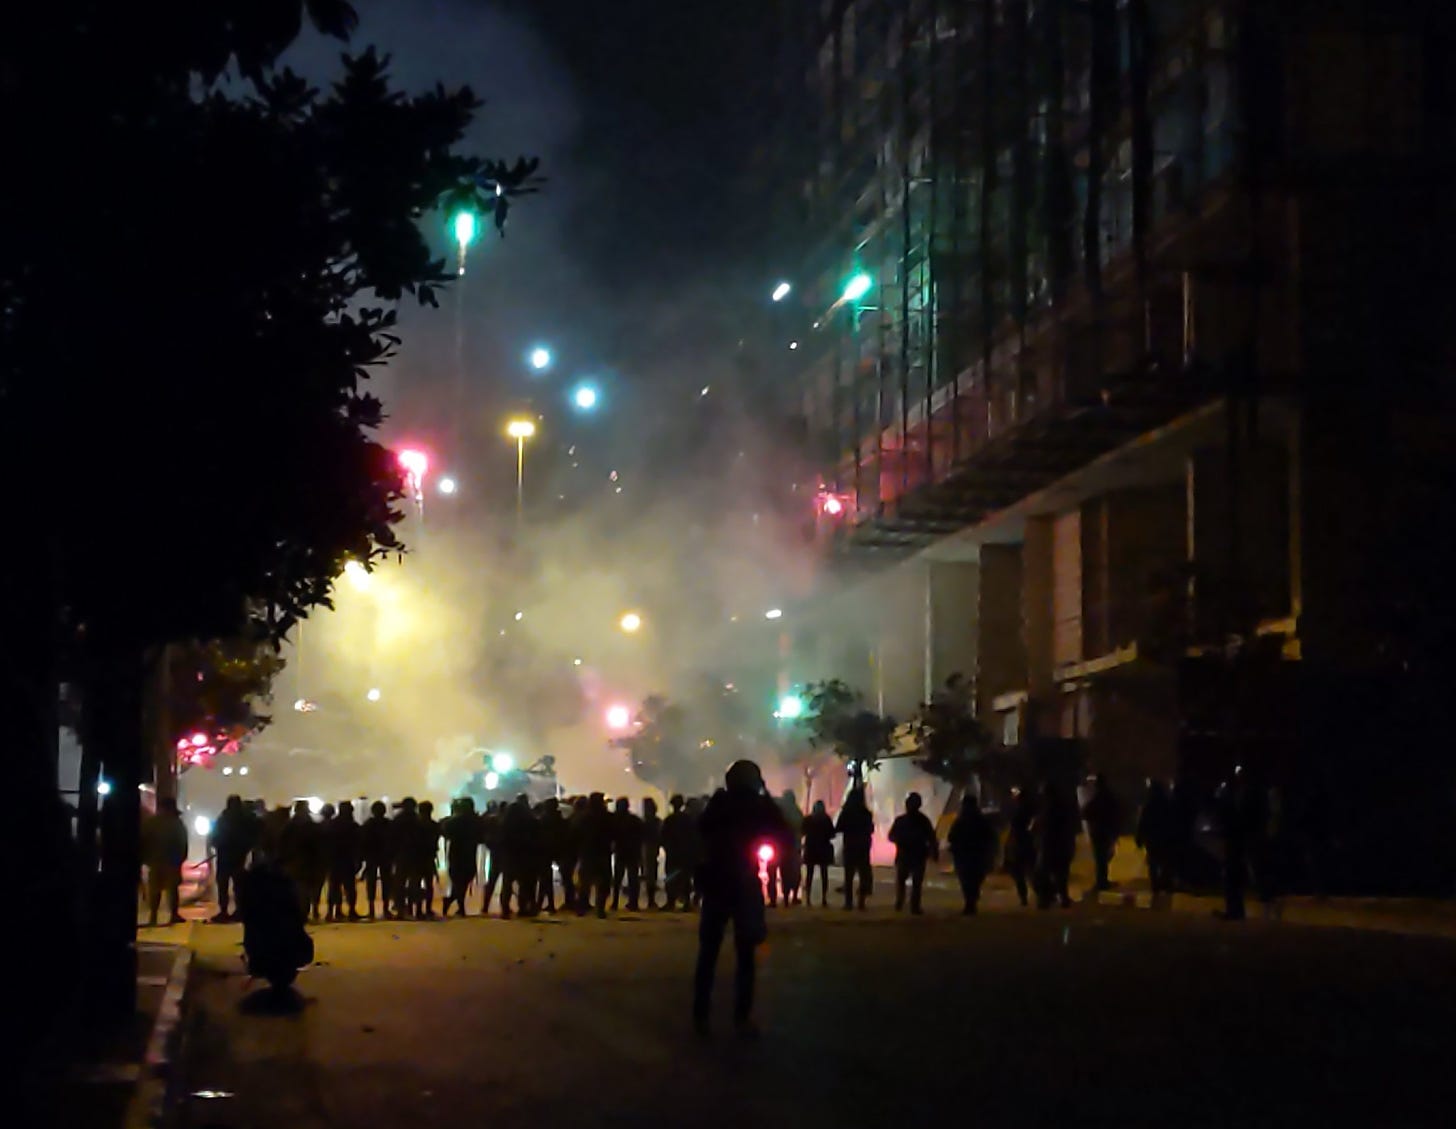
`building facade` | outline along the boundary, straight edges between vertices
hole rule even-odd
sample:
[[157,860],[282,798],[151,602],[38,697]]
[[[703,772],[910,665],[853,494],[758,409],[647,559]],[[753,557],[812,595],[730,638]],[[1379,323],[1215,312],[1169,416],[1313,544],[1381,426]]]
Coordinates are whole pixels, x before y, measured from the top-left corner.
[[1452,550],[1452,283],[1444,260],[1456,246],[1447,194],[1456,134],[1453,17],[1441,3],[1350,0],[818,0],[784,21],[789,84],[778,217],[804,323],[787,392],[820,467],[817,528],[825,555],[858,575],[810,613],[797,661],[805,677],[832,670],[870,686],[889,712],[906,713],[953,670],[975,677],[978,712],[1007,745],[1075,738],[1091,769],[1109,774],[1132,801],[1148,775],[1213,785],[1239,763],[1298,796],[1311,826],[1440,797],[1430,819],[1451,808],[1452,768],[1428,748],[1443,724],[1430,696]]

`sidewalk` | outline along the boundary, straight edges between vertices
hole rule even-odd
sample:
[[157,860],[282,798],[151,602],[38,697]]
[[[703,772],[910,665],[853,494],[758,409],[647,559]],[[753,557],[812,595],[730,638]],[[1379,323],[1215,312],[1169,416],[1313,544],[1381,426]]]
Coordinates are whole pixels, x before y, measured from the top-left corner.
[[54,1124],[99,1129],[144,1129],[165,1124],[169,1103],[168,1086],[181,1029],[182,1008],[192,965],[191,935],[197,910],[183,912],[189,918],[183,925],[139,930],[138,942],[137,1011],[129,1025],[82,1045],[54,1112]]

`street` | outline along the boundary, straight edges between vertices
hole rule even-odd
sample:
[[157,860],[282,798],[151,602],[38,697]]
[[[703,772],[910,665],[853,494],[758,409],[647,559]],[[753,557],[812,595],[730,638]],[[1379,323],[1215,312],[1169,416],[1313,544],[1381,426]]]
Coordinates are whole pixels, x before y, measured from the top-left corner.
[[896,918],[882,886],[869,913],[798,908],[773,912],[760,966],[761,1041],[740,1043],[727,1020],[731,955],[722,955],[714,1036],[704,1043],[692,1035],[687,1008],[695,935],[687,915],[335,925],[315,930],[319,964],[301,975],[296,1007],[278,1008],[240,972],[237,926],[200,927],[185,1090],[184,1124],[195,1127],[546,1125],[842,1126],[863,1125],[1292,1125],[1328,1118],[1386,1126],[1448,1124],[1456,1087],[1450,1067],[1456,948],[1449,940],[1251,921],[1234,927],[1200,915],[1089,906],[1045,913],[1018,909],[1004,889],[993,890],[988,913],[964,920],[938,891],[923,918]]

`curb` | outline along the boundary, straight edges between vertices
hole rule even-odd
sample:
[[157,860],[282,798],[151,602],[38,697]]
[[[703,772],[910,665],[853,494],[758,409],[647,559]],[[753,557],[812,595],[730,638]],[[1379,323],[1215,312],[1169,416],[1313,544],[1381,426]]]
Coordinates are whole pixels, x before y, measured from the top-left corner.
[[194,954],[191,946],[192,930],[195,926],[190,924],[167,980],[163,998],[149,1038],[135,1091],[128,1105],[124,1122],[125,1129],[157,1129],[167,1124],[173,1105],[171,1101],[172,1061],[178,1046],[184,1006]]

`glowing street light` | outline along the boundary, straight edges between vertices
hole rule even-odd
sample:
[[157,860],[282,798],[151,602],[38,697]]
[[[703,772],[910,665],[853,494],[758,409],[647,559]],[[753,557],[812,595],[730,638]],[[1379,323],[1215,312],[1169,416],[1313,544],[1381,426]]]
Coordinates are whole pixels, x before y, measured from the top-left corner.
[[582,384],[575,389],[572,396],[573,402],[577,409],[584,411],[591,411],[596,407],[599,401],[599,393],[595,386],[588,384]]
[[354,588],[359,591],[366,591],[370,588],[373,578],[362,563],[351,558],[345,563],[344,574]]
[[553,358],[551,350],[543,346],[535,346],[528,355],[528,360],[531,368],[539,372],[544,371],[551,366]]
[[111,794],[112,790],[112,786],[110,782],[104,778],[98,780],[96,784],[96,791],[99,796],[105,797]]
[[764,618],[768,620],[776,620],[782,618],[784,612],[779,608],[771,608],[764,612]]
[[[524,504],[523,486],[524,474],[524,442],[537,432],[533,421],[523,418],[509,420],[506,430],[507,435],[516,441],[517,449],[517,474],[516,478],[517,494],[517,521],[518,529],[523,522]],[[547,363],[549,363],[549,353],[546,353]]]
[[193,821],[193,830],[200,837],[206,838],[211,834],[213,826],[212,820],[204,815],[197,815]]
[[631,717],[631,712],[628,706],[618,704],[608,708],[605,717],[608,728],[615,730],[624,730],[630,725]]
[[774,717],[785,720],[795,720],[803,716],[804,710],[804,703],[801,697],[795,694],[790,694],[782,697],[779,702]]
[[786,281],[780,281],[773,290],[771,296],[771,300],[776,303],[783,301],[792,292],[792,287],[790,283]]
[[440,494],[448,496],[453,495],[458,492],[458,484],[456,479],[450,476],[443,476],[437,483],[437,490]]
[[380,701],[382,695],[380,689],[376,687],[377,688],[370,688],[366,694],[366,699],[371,703]]
[[619,626],[622,631],[628,634],[634,634],[642,627],[643,621],[639,613],[629,611],[621,616],[619,622]]
[[860,272],[855,275],[847,282],[842,295],[841,301],[856,301],[865,296],[873,286],[873,281],[867,273]]

